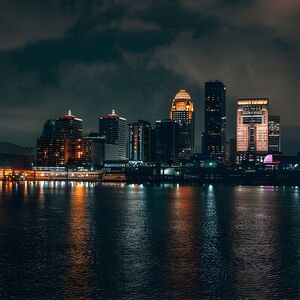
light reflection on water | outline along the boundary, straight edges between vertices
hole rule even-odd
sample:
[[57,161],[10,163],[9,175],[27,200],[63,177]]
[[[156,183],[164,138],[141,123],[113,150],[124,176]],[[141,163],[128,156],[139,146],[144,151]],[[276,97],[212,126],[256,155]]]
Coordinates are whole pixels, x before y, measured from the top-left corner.
[[300,298],[300,192],[298,187],[260,187],[184,186],[168,184],[162,186],[82,183],[69,182],[11,183],[0,183],[0,298],[7,298],[101,298],[208,298]]

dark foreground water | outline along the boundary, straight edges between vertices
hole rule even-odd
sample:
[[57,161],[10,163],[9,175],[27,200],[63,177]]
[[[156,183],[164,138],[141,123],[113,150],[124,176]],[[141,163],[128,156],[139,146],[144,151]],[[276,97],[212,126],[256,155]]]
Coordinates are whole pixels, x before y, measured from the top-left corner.
[[92,184],[44,182],[40,183],[0,184],[0,299],[48,299],[133,298],[137,299],[160,298],[168,299],[213,298],[265,298],[291,299],[300,298],[300,192],[298,188],[255,187],[189,186],[96,185]]

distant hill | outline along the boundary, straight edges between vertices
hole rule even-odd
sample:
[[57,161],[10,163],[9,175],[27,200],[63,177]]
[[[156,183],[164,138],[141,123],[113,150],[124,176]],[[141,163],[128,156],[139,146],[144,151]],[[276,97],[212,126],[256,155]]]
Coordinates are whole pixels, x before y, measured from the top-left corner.
[[34,156],[35,154],[35,148],[27,147],[20,146],[15,144],[4,142],[0,142],[0,154],[11,155],[30,156]]

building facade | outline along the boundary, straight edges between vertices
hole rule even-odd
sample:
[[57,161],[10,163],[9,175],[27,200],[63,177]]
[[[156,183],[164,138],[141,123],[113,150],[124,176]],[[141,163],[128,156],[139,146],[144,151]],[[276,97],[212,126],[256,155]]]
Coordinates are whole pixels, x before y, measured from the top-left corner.
[[73,116],[70,110],[69,110],[68,114],[63,116],[56,119],[55,130],[55,137],[65,139],[63,138],[74,139],[81,139],[83,135],[83,124],[82,120]]
[[138,120],[138,123],[129,123],[129,161],[134,161],[138,162],[145,163],[153,161],[154,157],[152,157],[152,150],[151,148],[153,144],[152,140],[153,138],[153,129],[149,121]]
[[50,138],[38,138],[37,141],[37,158],[36,165],[40,167],[63,167],[67,164],[69,157],[69,147],[68,140],[62,139]]
[[116,144],[110,144],[106,143],[106,139],[102,136],[101,138],[98,134],[99,133],[92,133],[88,135],[90,136],[84,137],[85,154],[85,158],[89,165],[95,169],[99,169],[99,168],[103,167],[106,161],[114,161],[118,160],[119,156],[119,146]]
[[63,167],[69,164],[79,165],[84,161],[84,145],[82,137],[82,120],[77,118],[71,114],[70,110],[67,115],[60,117],[55,120],[48,120],[45,122],[41,136],[37,140],[37,156],[36,165],[40,167]]
[[44,124],[42,133],[41,138],[46,138],[51,139],[55,138],[56,122],[56,120],[54,120],[48,119]]
[[175,96],[172,102],[170,117],[171,120],[177,122],[179,125],[179,132],[178,151],[179,151],[178,155],[179,159],[189,159],[194,152],[195,127],[195,121],[194,104],[192,100],[190,95],[184,90],[180,90]]
[[156,121],[156,163],[167,164],[177,163],[179,159],[179,155],[180,147],[179,149],[180,129],[180,124],[172,120],[162,120],[160,121]]
[[202,149],[204,154],[208,155],[221,162],[225,162],[226,142],[226,87],[222,82],[218,81],[205,82],[205,131],[203,135],[202,144]]
[[270,116],[269,119],[269,153],[280,153],[281,151],[281,131],[280,120],[280,116]]
[[113,109],[111,114],[104,116],[99,118],[99,136],[106,138],[106,143],[111,144],[118,145],[119,148],[118,153],[118,160],[126,160],[127,158],[126,152],[127,136],[127,120],[124,118],[117,115]]
[[237,134],[236,138],[237,142],[237,163],[240,163],[244,161],[253,162],[262,162],[269,149],[268,139],[269,123],[269,99],[265,98],[261,98],[257,99],[239,99],[237,102]]

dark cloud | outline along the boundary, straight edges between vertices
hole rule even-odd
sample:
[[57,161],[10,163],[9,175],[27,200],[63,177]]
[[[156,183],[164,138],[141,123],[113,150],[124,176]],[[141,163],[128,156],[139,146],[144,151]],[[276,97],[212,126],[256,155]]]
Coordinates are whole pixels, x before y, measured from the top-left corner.
[[257,0],[249,1],[201,0],[150,1],[108,0],[62,0],[42,1],[0,0],[1,7],[0,18],[0,120],[0,131],[1,139],[33,146],[45,119],[58,116],[71,108],[75,114],[84,119],[86,131],[97,129],[97,116],[108,113],[113,107],[131,121],[140,118],[154,120],[167,117],[172,98],[179,88],[187,88],[196,102],[197,114],[197,146],[200,146],[200,135],[203,128],[203,84],[205,80],[218,79],[224,81],[228,89],[228,96],[230,135],[234,136],[235,111],[235,100],[240,97],[262,96],[271,98],[271,113],[282,115],[285,149],[288,153],[300,150],[299,137],[300,124],[298,116],[300,92],[299,56],[300,44],[298,31],[300,16],[300,5],[298,0]]

